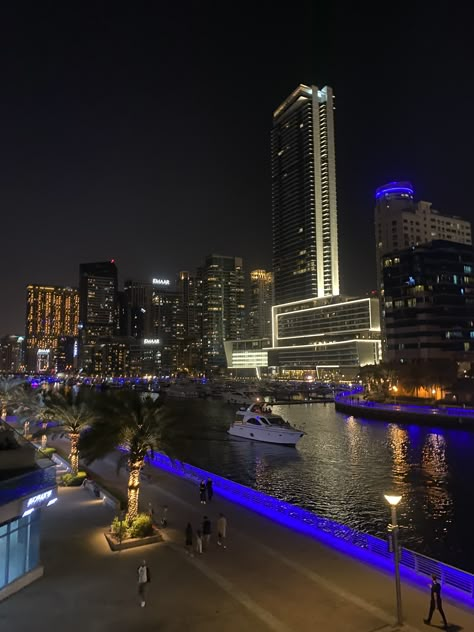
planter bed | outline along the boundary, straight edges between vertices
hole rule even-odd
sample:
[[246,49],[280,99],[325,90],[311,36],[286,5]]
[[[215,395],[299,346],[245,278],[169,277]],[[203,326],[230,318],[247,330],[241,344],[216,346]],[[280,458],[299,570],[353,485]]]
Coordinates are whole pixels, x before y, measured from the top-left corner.
[[105,532],[104,535],[112,551],[117,551],[135,548],[164,541],[159,531],[156,528],[153,535],[140,538],[125,539],[121,542],[114,535],[109,532]]

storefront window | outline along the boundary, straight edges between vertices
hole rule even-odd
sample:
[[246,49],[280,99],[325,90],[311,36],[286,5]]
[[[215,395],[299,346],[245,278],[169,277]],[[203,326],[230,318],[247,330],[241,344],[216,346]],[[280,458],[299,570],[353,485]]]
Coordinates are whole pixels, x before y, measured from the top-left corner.
[[39,562],[39,526],[40,511],[34,511],[31,515],[0,525],[0,589],[7,584],[12,582],[37,566]]

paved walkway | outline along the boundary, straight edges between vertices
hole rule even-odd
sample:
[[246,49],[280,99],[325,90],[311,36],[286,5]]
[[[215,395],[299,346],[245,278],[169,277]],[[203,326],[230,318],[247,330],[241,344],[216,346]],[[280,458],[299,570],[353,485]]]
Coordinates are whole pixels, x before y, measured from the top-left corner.
[[[162,505],[167,504],[169,525],[164,532],[165,542],[136,550],[110,554],[102,534],[103,527],[111,520],[111,512],[82,489],[61,489],[60,502],[44,512],[43,558],[46,569],[46,577],[0,605],[0,622],[15,632],[55,629],[122,632],[134,630],[198,631],[276,631],[384,632],[393,629],[394,586],[392,577],[342,555],[317,542],[217,496],[206,507],[199,503],[198,490],[192,483],[147,467],[150,478],[143,486],[141,500],[144,507],[151,501],[159,517]],[[214,524],[220,510],[228,517],[228,546],[225,551],[212,540],[209,550],[201,556],[192,558],[184,552],[184,527],[188,520],[198,529],[205,511]],[[429,630],[422,622],[430,598],[415,588],[404,585],[403,592],[407,631]],[[135,590],[135,568],[144,556],[148,561],[152,574],[147,608],[139,608]],[[474,631],[474,614],[446,601],[445,609],[452,631]],[[115,458],[112,454],[105,460],[94,464],[94,469],[103,477],[117,483]],[[118,476],[119,485],[125,488],[126,476],[125,471]],[[440,621],[435,614],[432,629],[441,629]]]

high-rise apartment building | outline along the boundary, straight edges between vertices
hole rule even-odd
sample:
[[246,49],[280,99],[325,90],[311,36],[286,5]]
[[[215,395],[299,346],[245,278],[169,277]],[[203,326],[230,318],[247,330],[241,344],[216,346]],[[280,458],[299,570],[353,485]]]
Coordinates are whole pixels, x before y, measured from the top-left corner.
[[274,111],[271,140],[274,297],[275,305],[293,301],[339,295],[339,283],[336,183],[333,105],[333,93],[330,87],[319,88],[300,84],[296,90]]
[[25,370],[24,355],[24,336],[12,335],[7,335],[0,338],[0,372],[5,374],[22,372]]
[[80,264],[79,293],[79,313],[80,345],[80,366],[87,373],[93,372],[93,364],[94,346],[100,338],[115,336],[118,332],[118,277],[117,268],[114,261],[109,261]]
[[427,244],[398,249],[382,257],[384,292],[384,306],[387,343],[387,359],[391,361],[412,362],[435,360],[448,360],[472,364],[474,360],[474,255],[472,246],[445,240],[434,240]]
[[248,315],[247,330],[246,334],[248,338],[255,339],[266,338],[271,340],[272,328],[272,305],[273,283],[273,273],[265,270],[258,269],[250,272],[250,277],[248,301]]
[[205,367],[209,369],[225,367],[226,363],[224,345],[224,340],[238,340],[244,337],[245,320],[244,277],[242,258],[217,255],[211,255],[206,258],[202,274],[203,288],[203,357]]
[[385,255],[396,251],[423,244],[428,244],[435,240],[444,240],[467,245],[472,245],[471,223],[456,216],[445,215],[432,208],[432,203],[425,201],[415,202],[413,185],[406,181],[393,181],[376,189],[375,218],[376,262],[377,284],[380,297],[382,341],[383,357],[388,357],[387,337],[385,332],[384,289],[383,259]]
[[472,245],[471,225],[469,221],[464,220],[457,216],[445,215],[432,208],[432,203],[425,201],[414,202],[414,188],[410,182],[391,182],[376,189],[375,220],[375,227],[377,270],[378,278],[381,279],[381,260],[382,256],[395,250],[428,243],[434,240],[445,240],[468,245]]
[[194,371],[198,371],[202,369],[202,354],[203,300],[203,282],[201,270],[198,270],[197,274],[192,275],[187,271],[180,271],[178,275],[177,288],[180,294],[181,305],[182,309],[183,333],[184,338],[183,343],[181,360],[182,366]]
[[29,284],[27,288],[26,315],[26,358],[27,370],[32,372],[45,371],[55,368],[59,339],[64,336],[77,337],[79,320],[79,294],[75,288]]

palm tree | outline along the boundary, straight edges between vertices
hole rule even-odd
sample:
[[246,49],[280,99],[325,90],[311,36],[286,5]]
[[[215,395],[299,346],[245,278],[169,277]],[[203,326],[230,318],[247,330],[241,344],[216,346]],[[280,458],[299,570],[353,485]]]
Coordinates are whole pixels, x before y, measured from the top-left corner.
[[127,494],[128,498],[127,520],[132,520],[138,515],[140,484],[140,472],[145,462],[145,457],[157,451],[170,451],[171,444],[169,431],[171,426],[158,400],[154,401],[149,397],[145,398],[133,391],[122,391],[114,394],[103,393],[96,400],[97,417],[91,427],[80,439],[80,450],[87,463],[103,457],[117,448],[124,448],[125,452],[119,457],[117,471],[124,465],[128,465],[129,473]]
[[51,427],[50,431],[53,435],[58,434],[62,437],[66,435],[70,441],[70,451],[69,458],[71,466],[71,470],[74,475],[78,474],[79,465],[79,441],[81,432],[92,425],[95,419],[95,415],[91,407],[81,394],[75,395],[71,389],[65,389],[60,392],[49,391],[44,397],[44,418],[57,422]]
[[0,396],[1,418],[5,418],[7,414],[7,410],[11,405],[14,409],[18,400],[22,392],[22,388],[25,383],[25,379],[14,377],[0,377]]

